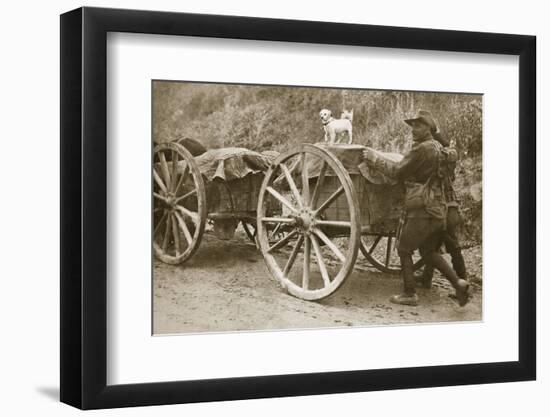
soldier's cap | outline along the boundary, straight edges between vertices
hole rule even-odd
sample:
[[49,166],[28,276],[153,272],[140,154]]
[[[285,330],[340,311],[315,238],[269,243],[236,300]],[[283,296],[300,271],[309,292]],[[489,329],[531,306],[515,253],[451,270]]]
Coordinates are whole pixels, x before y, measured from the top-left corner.
[[411,126],[413,121],[420,121],[429,126],[432,131],[433,131],[437,130],[437,126],[433,117],[429,111],[421,110],[419,110],[416,117],[411,119],[405,119],[404,122]]

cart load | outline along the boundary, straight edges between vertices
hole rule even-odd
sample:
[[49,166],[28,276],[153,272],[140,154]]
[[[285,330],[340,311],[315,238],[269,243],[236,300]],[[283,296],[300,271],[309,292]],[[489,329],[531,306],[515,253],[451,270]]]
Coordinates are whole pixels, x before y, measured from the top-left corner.
[[200,171],[207,181],[221,180],[222,181],[229,181],[243,178],[250,174],[257,174],[266,171],[270,164],[270,158],[260,153],[244,148],[232,147],[216,149],[209,150],[195,158]]
[[207,209],[207,217],[214,223],[214,232],[218,238],[226,240],[232,238],[240,221],[248,236],[254,241],[255,229],[255,213],[257,206],[257,198],[265,172],[269,167],[273,157],[243,148],[229,147],[228,148],[214,149],[208,151],[195,159],[199,169],[205,181]]

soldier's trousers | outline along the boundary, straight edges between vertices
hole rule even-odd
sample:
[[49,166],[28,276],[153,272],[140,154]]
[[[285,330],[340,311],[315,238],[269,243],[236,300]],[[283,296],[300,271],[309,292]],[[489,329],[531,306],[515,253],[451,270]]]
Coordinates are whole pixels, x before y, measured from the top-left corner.
[[[446,251],[450,254],[453,268],[460,279],[466,279],[467,276],[465,264],[458,238],[458,229],[461,222],[461,218],[457,207],[452,206],[448,208],[446,229],[443,235],[442,240],[438,248],[443,244],[445,245]],[[426,282],[431,282],[433,275],[434,269],[433,265],[426,264],[424,268],[422,279]]]
[[408,295],[412,295],[416,293],[416,286],[413,269],[412,253],[418,249],[426,265],[432,265],[440,271],[451,283],[455,289],[458,287],[459,278],[453,269],[438,252],[445,230],[445,224],[443,220],[430,217],[428,218],[407,218],[401,232],[398,248],[398,253],[400,257],[402,271],[401,271],[404,287],[404,293]]

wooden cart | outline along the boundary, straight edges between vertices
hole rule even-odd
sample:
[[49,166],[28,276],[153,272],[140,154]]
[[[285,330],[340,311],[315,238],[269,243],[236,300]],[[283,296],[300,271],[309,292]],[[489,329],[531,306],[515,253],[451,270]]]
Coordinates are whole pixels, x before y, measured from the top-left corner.
[[[396,232],[400,217],[404,191],[401,185],[394,183],[378,184],[370,180],[361,169],[368,169],[362,162],[362,151],[366,148],[359,145],[316,145],[304,144],[275,158],[265,175],[258,200],[257,227],[259,245],[269,270],[290,294],[306,300],[317,300],[328,296],[338,289],[354,269],[359,249],[373,266],[382,271],[392,273],[400,273],[399,259],[394,249]],[[267,210],[270,199],[276,199],[286,210],[286,214],[273,216]],[[285,230],[285,236],[273,244],[269,231],[275,228]],[[421,260],[416,260],[415,267],[421,266]]]
[[[223,239],[231,238],[239,222],[261,251],[271,273],[291,295],[307,300],[319,300],[332,294],[353,271],[359,250],[375,268],[388,273],[400,273],[399,259],[394,249],[396,232],[402,204],[403,190],[399,184],[379,184],[366,178],[360,171],[362,145],[338,145],[330,146],[303,144],[271,160],[264,170],[258,170],[240,178],[227,181],[209,181],[199,167],[196,158],[181,144],[172,142],[157,145],[154,150],[153,173],[154,220],[153,233],[153,246],[156,257],[165,263],[180,264],[188,260],[199,247],[207,221],[212,221],[217,235]],[[422,264],[417,261],[415,267]]]

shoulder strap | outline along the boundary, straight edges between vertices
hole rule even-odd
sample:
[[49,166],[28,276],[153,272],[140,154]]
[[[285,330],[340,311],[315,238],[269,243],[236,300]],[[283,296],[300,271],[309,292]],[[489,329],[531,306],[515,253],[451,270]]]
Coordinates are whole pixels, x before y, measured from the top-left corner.
[[441,163],[442,151],[443,147],[440,143],[433,139],[431,139],[429,144],[433,147],[432,148],[436,150],[437,154],[436,163],[436,167],[426,182],[426,184],[427,184],[431,183],[436,177],[442,178],[441,167]]

